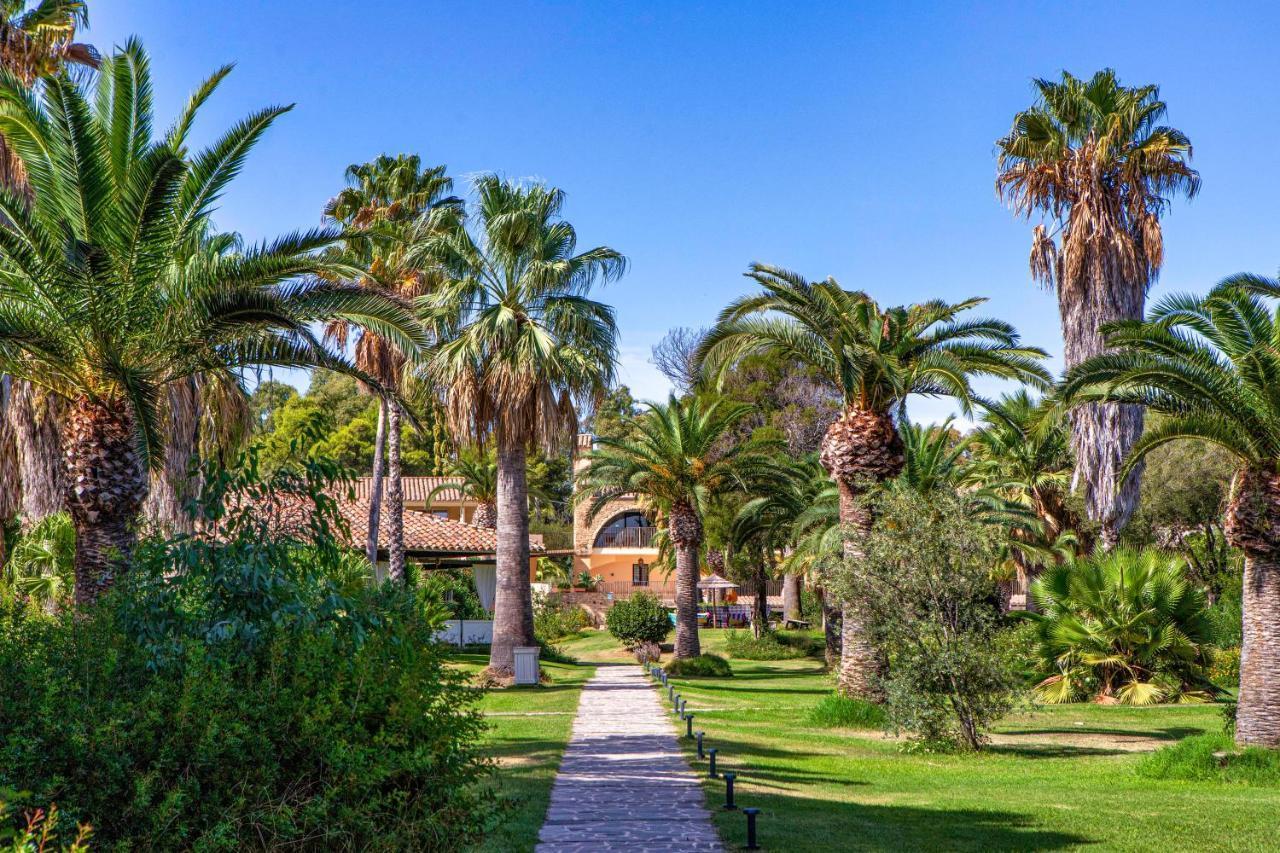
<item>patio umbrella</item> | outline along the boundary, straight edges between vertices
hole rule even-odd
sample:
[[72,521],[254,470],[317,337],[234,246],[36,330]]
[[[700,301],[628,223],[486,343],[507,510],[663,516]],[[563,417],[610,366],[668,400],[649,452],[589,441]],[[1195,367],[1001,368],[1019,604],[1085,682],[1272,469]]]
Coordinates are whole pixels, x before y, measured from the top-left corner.
[[719,591],[719,593],[723,598],[724,591],[730,589],[738,589],[739,585],[728,580],[719,574],[714,573],[699,580],[697,587],[701,590],[712,590],[712,626],[715,627],[716,620],[715,601],[715,591]]

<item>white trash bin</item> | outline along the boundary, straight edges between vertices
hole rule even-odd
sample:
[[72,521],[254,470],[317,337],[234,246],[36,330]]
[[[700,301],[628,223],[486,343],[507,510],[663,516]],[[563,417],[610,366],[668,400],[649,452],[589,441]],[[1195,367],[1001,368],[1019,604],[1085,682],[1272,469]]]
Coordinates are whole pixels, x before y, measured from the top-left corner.
[[519,685],[537,685],[539,681],[539,666],[538,661],[540,649],[536,647],[517,647],[513,650],[514,654],[514,684]]

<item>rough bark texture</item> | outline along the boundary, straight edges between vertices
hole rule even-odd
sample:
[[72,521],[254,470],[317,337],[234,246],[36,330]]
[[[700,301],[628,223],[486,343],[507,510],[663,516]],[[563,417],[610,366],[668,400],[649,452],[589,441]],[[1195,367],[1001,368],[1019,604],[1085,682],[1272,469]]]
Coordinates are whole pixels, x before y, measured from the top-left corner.
[[798,621],[804,618],[801,603],[802,578],[797,574],[786,574],[783,578],[782,594],[783,598],[783,615],[784,621]]
[[1229,542],[1244,552],[1246,558],[1242,592],[1243,618],[1243,636],[1235,736],[1237,744],[1280,748],[1280,475],[1246,471],[1236,477],[1226,515],[1225,530]]
[[67,482],[62,460],[61,423],[64,406],[59,399],[23,381],[14,379],[9,414],[18,456],[22,488],[22,521],[25,529],[40,520],[63,510]]
[[380,400],[375,438],[370,500],[369,521],[367,536],[366,554],[370,564],[376,566],[378,562],[379,536],[384,464],[384,452],[386,425],[386,402]]
[[[1141,465],[1117,488],[1118,474],[1129,451],[1143,431],[1143,410],[1138,406],[1114,404],[1090,404],[1074,409],[1070,414],[1072,446],[1077,460],[1072,489],[1082,489],[1088,517],[1101,524],[1101,545],[1110,550],[1138,504]],[[1058,293],[1064,344],[1064,362],[1068,370],[1087,359],[1106,352],[1102,325],[1124,319],[1141,319],[1144,313],[1146,282],[1117,281],[1117,272],[1103,265],[1059,286]]]
[[170,384],[167,390],[166,435],[165,457],[163,467],[151,474],[148,496],[144,512],[151,526],[164,535],[194,532],[194,517],[189,511],[190,502],[199,494],[201,485],[194,467],[198,452],[200,412],[199,390],[195,379],[190,377]]
[[497,525],[497,508],[495,504],[491,503],[481,503],[476,508],[473,514],[471,522],[473,526],[484,529],[496,529]]
[[404,527],[404,509],[401,454],[401,410],[397,402],[392,401],[387,404],[387,459],[388,465],[387,490],[388,532],[389,536],[388,547],[389,558],[388,569],[389,578],[403,584],[406,578]]
[[66,504],[76,532],[75,579],[75,597],[77,605],[90,604],[113,585],[119,573],[125,569],[135,541],[135,529],[147,491],[147,471],[135,443],[132,411],[121,400],[104,403],[79,397],[66,411],[63,437],[67,478]]
[[697,625],[697,608],[698,556],[703,537],[702,523],[692,506],[685,504],[672,507],[668,520],[669,536],[675,548],[676,562],[676,636],[675,653],[677,658],[697,657],[701,654]]
[[760,554],[757,559],[753,582],[754,603],[752,621],[753,635],[758,638],[764,634],[768,627],[768,616],[767,587],[769,576],[769,569],[766,563],[764,555]]
[[[831,426],[823,442],[820,461],[838,485],[840,522],[844,533],[843,549],[846,561],[858,560],[860,554],[858,542],[870,530],[873,519],[859,503],[859,498],[868,484],[883,482],[897,475],[905,463],[902,442],[891,418],[885,413],[848,408]],[[841,633],[841,658],[837,681],[838,690],[845,695],[879,699],[875,679],[882,666],[881,658],[867,637],[855,606],[849,602],[843,602]]]
[[494,618],[494,630],[489,668],[495,676],[510,676],[514,674],[514,647],[534,645],[533,609],[529,573],[529,528],[526,451],[520,442],[503,442],[500,437],[498,450],[496,587]]
[[[11,395],[12,377],[0,375],[0,527],[18,516],[21,506],[21,482],[17,451],[12,428],[9,423],[8,412]],[[0,534],[0,566],[5,562],[4,539]]]

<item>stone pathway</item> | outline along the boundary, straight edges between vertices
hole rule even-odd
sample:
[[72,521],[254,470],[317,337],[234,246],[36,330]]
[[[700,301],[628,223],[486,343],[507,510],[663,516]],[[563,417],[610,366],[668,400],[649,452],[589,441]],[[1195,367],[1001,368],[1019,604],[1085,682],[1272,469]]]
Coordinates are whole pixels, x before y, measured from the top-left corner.
[[674,715],[664,706],[640,666],[602,665],[584,687],[570,740],[553,787],[548,814],[539,836],[538,853],[589,851],[719,851],[723,849],[706,809],[698,780],[684,758],[677,741]]

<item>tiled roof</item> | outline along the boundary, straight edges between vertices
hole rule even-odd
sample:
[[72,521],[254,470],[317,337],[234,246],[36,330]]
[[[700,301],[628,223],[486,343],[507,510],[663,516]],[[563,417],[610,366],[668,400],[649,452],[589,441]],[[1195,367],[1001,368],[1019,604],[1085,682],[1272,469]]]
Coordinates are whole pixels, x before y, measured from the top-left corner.
[[[406,550],[411,554],[495,554],[497,546],[497,535],[495,531],[413,510],[405,510],[404,515],[404,531]],[[308,527],[308,503],[300,498],[276,498],[271,506],[255,507],[254,512],[267,519],[271,528],[283,534],[296,535],[304,533]],[[350,501],[345,494],[337,496],[337,507],[350,531],[350,546],[362,548],[366,544],[370,503],[367,497],[358,497]],[[390,537],[389,516],[385,502],[380,518],[379,542],[383,548]],[[530,537],[531,553],[542,553],[546,550],[539,535]]]
[[[459,483],[457,478],[436,476],[410,476],[401,478],[404,500],[416,503],[424,503],[432,490],[441,485],[450,485]],[[366,500],[370,498],[373,481],[373,477],[361,477],[353,481],[356,498]],[[457,488],[448,488],[437,494],[433,500],[437,502],[461,502],[462,496]],[[383,494],[386,495],[386,478],[383,477]]]

